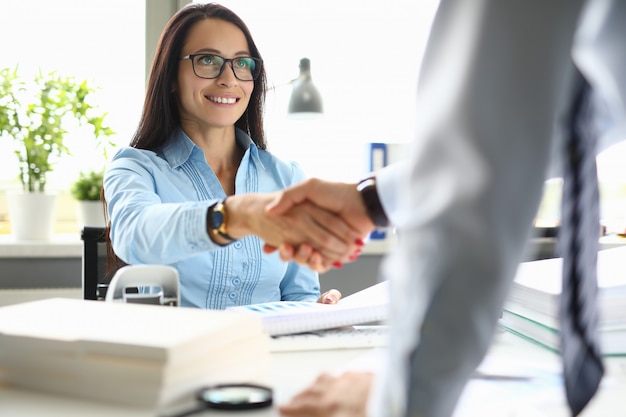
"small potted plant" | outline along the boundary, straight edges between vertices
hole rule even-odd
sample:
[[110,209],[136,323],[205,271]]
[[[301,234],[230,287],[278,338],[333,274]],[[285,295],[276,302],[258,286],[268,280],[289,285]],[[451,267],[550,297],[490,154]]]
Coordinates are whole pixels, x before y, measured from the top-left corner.
[[104,207],[101,201],[101,196],[104,170],[98,171],[81,172],[78,179],[72,185],[70,191],[72,196],[77,200],[78,208],[77,216],[80,226],[105,227]]
[[46,193],[47,175],[53,170],[55,159],[72,153],[63,142],[68,131],[83,126],[92,126],[94,143],[97,147],[104,139],[114,133],[104,122],[106,113],[99,113],[89,101],[95,91],[87,82],[59,75],[55,72],[44,74],[40,71],[34,78],[32,86],[26,84],[18,74],[17,69],[4,68],[0,70],[0,140],[11,140],[18,163],[19,169],[18,177],[22,186],[22,193],[7,193],[12,234],[19,240],[45,240],[50,238],[53,229],[56,195]]

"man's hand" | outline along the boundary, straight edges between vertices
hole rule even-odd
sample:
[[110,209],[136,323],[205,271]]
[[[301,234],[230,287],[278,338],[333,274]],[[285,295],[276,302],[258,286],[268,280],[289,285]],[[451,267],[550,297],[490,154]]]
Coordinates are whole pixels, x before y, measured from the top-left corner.
[[279,410],[282,415],[298,417],[304,416],[311,417],[366,417],[368,400],[373,380],[373,374],[369,372],[347,372],[337,377],[327,374],[320,375],[313,384],[297,395],[287,404],[280,406]]

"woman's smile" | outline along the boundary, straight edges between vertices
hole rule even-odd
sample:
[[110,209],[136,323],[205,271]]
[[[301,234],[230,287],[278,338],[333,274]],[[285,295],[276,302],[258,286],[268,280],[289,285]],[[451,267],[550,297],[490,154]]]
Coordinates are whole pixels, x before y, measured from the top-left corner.
[[214,103],[221,104],[231,105],[235,104],[239,101],[239,97],[223,96],[205,96],[208,100]]

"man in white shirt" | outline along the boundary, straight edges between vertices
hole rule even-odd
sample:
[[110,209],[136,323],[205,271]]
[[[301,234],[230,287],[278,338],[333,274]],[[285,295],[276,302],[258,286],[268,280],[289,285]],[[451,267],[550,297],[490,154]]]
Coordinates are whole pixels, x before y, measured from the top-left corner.
[[[551,157],[559,153],[558,127],[571,99],[575,64],[599,94],[607,100],[616,118],[623,116],[625,97],[624,66],[626,15],[626,2],[615,0],[554,0],[541,2],[489,0],[442,0],[433,26],[420,75],[418,98],[418,134],[407,163],[379,171],[374,180],[360,186],[312,180],[288,190],[270,211],[279,214],[305,199],[336,213],[355,228],[366,231],[388,219],[398,229],[399,245],[384,262],[383,275],[391,279],[392,311],[388,361],[384,374],[374,379],[371,375],[350,374],[339,377],[325,376],[280,409],[287,416],[366,416],[379,417],[411,416],[450,417],[467,381],[488,350],[506,294],[531,231]],[[335,262],[305,250],[295,253],[290,246],[281,247],[281,256],[298,260],[322,271]]]

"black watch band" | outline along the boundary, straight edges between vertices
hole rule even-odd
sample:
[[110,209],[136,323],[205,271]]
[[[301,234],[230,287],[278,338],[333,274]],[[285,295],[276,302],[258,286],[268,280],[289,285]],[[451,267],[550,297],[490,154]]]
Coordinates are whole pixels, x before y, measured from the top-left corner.
[[222,200],[209,207],[207,211],[207,227],[210,238],[217,244],[222,246],[226,246],[236,240],[229,235],[226,228],[227,224],[227,217],[224,202],[226,200]]
[[360,194],[369,216],[377,228],[384,228],[389,226],[389,220],[381,204],[377,190],[375,177],[368,177],[358,183],[357,190]]

